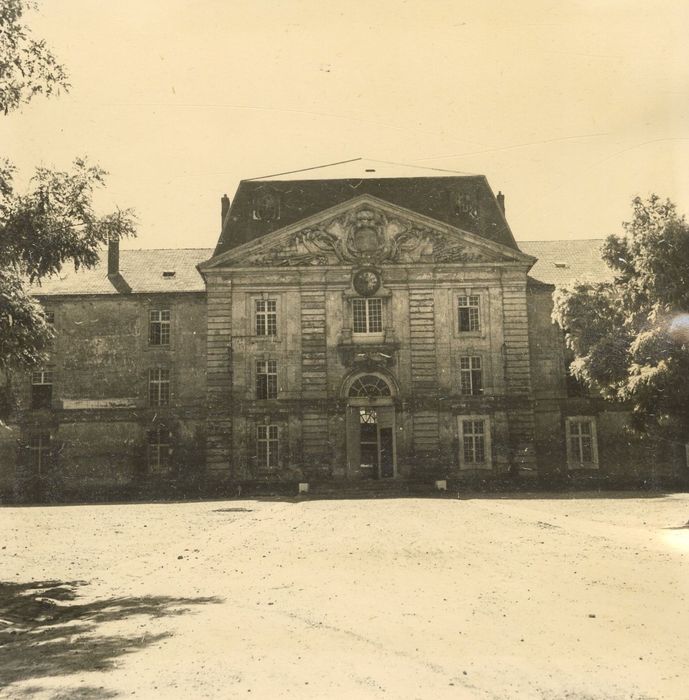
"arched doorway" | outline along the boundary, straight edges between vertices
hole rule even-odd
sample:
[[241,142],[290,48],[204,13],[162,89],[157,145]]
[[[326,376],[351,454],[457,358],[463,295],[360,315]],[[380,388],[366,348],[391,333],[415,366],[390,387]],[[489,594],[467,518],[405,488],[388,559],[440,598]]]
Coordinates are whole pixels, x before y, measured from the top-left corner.
[[378,372],[359,373],[346,384],[347,410],[347,451],[348,473],[351,478],[372,479],[393,478],[396,474],[395,411],[392,386],[388,379]]

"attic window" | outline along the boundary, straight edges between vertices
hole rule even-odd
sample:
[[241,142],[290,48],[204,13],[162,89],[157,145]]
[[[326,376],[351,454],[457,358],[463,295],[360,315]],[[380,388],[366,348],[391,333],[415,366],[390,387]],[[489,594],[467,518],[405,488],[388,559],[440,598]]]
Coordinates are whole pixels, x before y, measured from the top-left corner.
[[555,261],[554,264],[556,268],[565,269],[569,268],[569,267],[568,263],[564,262],[559,262]]
[[165,278],[170,278],[175,277],[176,273],[176,271],[172,270],[167,270],[163,271],[162,276]]

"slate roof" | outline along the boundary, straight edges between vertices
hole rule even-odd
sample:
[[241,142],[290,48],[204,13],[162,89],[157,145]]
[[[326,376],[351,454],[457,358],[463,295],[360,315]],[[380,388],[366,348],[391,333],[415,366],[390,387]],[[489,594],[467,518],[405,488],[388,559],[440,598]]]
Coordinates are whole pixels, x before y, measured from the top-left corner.
[[[205,292],[203,279],[195,268],[198,263],[208,260],[213,255],[213,249],[200,248],[196,249],[156,249],[120,250],[120,269],[123,280],[131,287],[132,293]],[[523,252],[538,258],[530,273],[530,277],[547,284],[562,285],[577,279],[595,282],[612,279],[612,274],[600,258],[601,239],[582,240],[538,241],[519,241],[519,247]],[[44,280],[42,285],[33,287],[32,292],[37,296],[82,295],[115,295],[119,293],[107,276],[107,254],[104,250],[100,263],[93,269],[76,272],[67,266],[58,276]],[[163,277],[163,271],[175,271],[174,277]]]
[[[369,194],[388,202],[476,234],[516,250],[517,245],[507,222],[485,177],[481,175],[461,175],[434,170],[425,171],[424,175],[381,177],[378,168],[364,168],[371,162],[358,159],[353,162],[361,172],[354,177],[324,179],[324,172],[332,167],[335,174],[343,171],[333,166],[298,172],[300,179],[278,175],[241,181],[224,221],[221,234],[214,255],[219,254],[363,194]],[[263,218],[257,214],[257,203],[265,196],[271,197],[280,215]],[[459,199],[476,208],[478,215],[474,218],[457,204]],[[406,169],[392,169],[396,172],[410,172]]]
[[[195,266],[211,257],[212,249],[200,248],[198,249],[154,249],[120,250],[120,272],[122,280],[131,288],[131,293],[205,292],[204,281]],[[35,285],[31,290],[36,296],[73,295],[115,295],[120,293],[107,277],[107,251],[103,251],[100,261],[94,269],[74,271],[73,267],[65,266],[59,275],[44,279],[40,285]],[[164,277],[162,272],[175,272],[173,276]]]
[[529,276],[539,281],[559,286],[578,280],[590,282],[598,282],[612,280],[613,272],[609,269],[600,257],[600,248],[604,239],[588,239],[578,240],[568,240],[520,241],[519,246],[522,251],[537,258],[536,264],[530,269]]

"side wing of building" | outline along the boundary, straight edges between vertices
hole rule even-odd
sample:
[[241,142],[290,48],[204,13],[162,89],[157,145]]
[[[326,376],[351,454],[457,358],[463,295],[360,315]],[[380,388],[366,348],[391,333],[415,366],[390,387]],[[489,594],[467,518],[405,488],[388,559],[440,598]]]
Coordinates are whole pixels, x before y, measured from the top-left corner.
[[202,472],[205,460],[205,401],[206,303],[205,286],[194,266],[211,252],[206,250],[122,251],[116,271],[108,275],[106,261],[93,270],[77,273],[67,271],[34,290],[53,323],[55,334],[48,361],[27,374],[11,376],[12,421],[0,431],[0,490],[6,497],[47,500],[54,498],[124,498],[147,489],[154,493],[180,479],[191,480]]

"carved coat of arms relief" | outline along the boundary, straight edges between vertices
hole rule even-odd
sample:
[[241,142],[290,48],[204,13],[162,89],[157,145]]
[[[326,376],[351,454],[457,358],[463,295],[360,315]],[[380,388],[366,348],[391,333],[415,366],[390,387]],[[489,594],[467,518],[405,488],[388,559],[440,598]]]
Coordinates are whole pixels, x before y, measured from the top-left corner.
[[275,248],[257,253],[242,261],[253,265],[276,266],[325,265],[355,265],[364,267],[386,263],[442,263],[471,262],[485,260],[483,256],[469,248],[453,233],[418,225],[414,222],[397,217],[391,217],[376,209],[364,206],[313,226],[302,229]]

